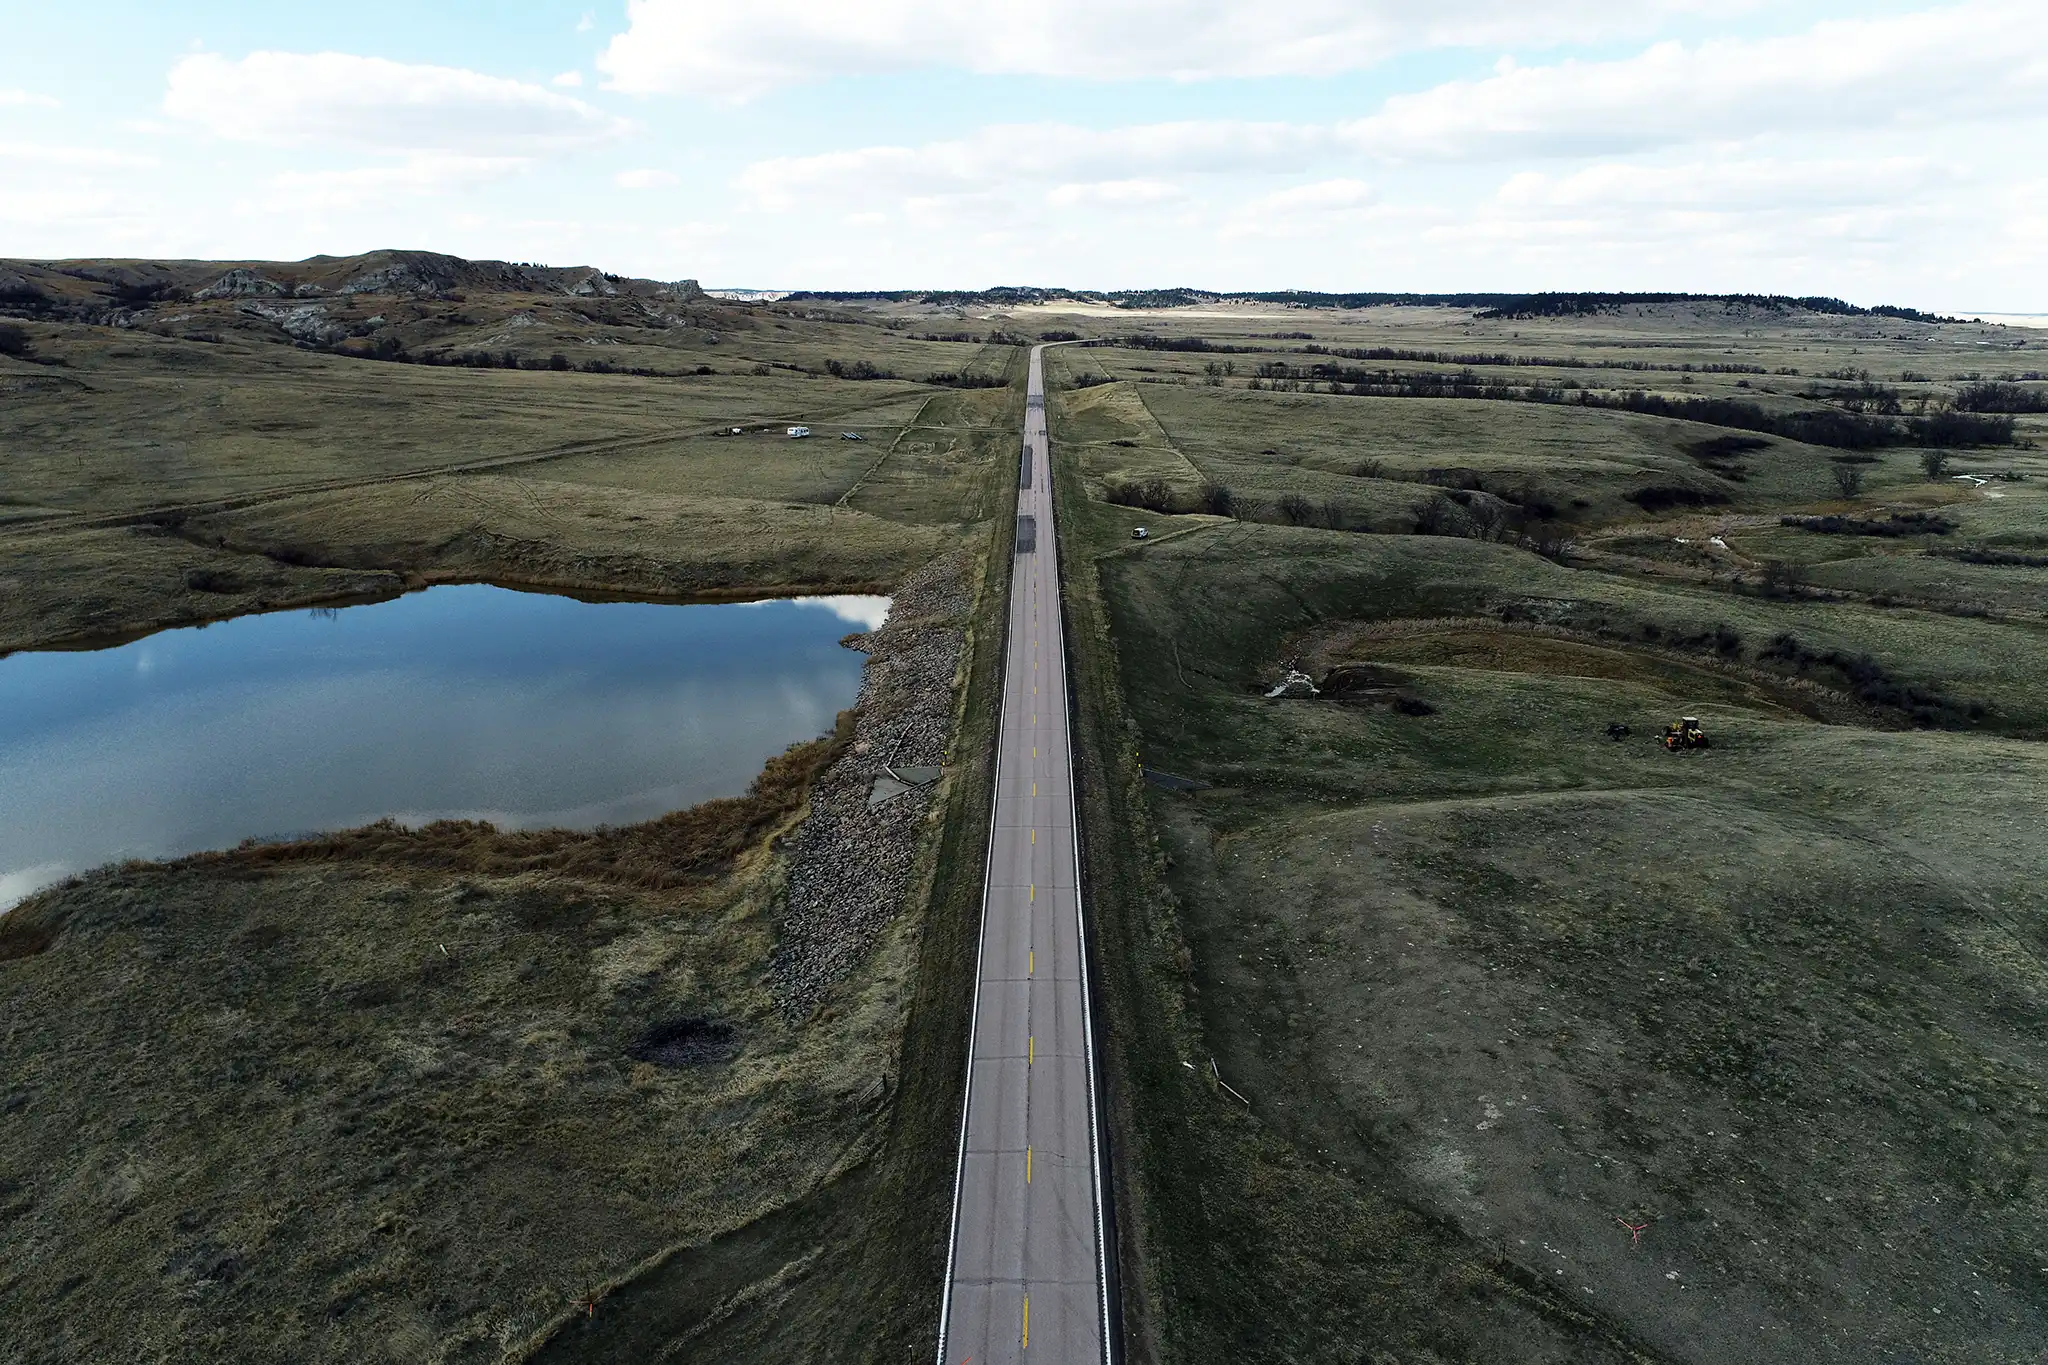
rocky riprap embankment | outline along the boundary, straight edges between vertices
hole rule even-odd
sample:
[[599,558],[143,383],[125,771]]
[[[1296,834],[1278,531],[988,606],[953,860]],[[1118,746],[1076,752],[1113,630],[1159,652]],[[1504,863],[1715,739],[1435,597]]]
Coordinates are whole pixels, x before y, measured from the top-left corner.
[[944,762],[951,736],[954,692],[969,607],[966,582],[970,560],[950,555],[926,566],[901,583],[894,596],[890,617],[880,630],[847,641],[869,655],[857,704],[854,742],[815,784],[807,817],[782,843],[787,858],[786,903],[772,978],[777,999],[787,1015],[799,1020],[815,1010],[827,992],[862,960],[902,904],[938,787],[913,790],[871,809],[868,794],[884,766],[932,766]]

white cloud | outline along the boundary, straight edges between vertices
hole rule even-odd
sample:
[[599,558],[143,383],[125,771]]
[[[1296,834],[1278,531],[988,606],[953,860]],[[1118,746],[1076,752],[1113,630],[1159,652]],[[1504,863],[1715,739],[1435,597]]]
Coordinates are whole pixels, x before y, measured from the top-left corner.
[[951,65],[978,72],[1114,80],[1157,78],[1184,80],[1286,75],[1328,75],[1362,68],[1415,48],[1608,40],[1651,31],[1659,20],[1676,14],[1754,9],[1757,0],[1642,0],[1622,8],[1608,0],[1438,0],[1426,6],[1406,0],[1296,0],[1277,7],[1232,0],[1044,0],[1029,6],[1003,0],[755,0],[745,4],[712,4],[697,0],[628,0],[628,29],[614,37],[597,62],[615,88],[638,93],[685,93],[721,99],[747,99],[787,85],[832,77]]
[[578,88],[583,85],[584,79],[581,71],[572,69],[561,73],[552,78],[550,84],[560,88]]
[[2048,113],[2048,29],[2034,0],[1978,0],[1974,3],[1899,15],[1823,23],[1798,34],[1754,40],[1718,40],[1690,46],[1666,41],[1628,59],[1521,67],[1508,63],[1484,81],[1456,81],[1389,99],[1377,114],[1344,126],[1344,137],[1361,150],[1388,158],[1597,155],[1797,131],[1912,127],[1998,117],[2041,118]]
[[1218,121],[1162,123],[1098,130],[1059,124],[997,125],[981,129],[966,138],[908,146],[881,146],[809,156],[774,158],[749,165],[737,179],[740,186],[761,208],[784,209],[806,202],[959,195],[1031,183],[1060,185],[1072,196],[1086,192],[1078,187],[1109,182],[1128,184],[1174,174],[1211,174],[1238,171],[1270,172],[1301,168],[1329,139],[1328,131],[1294,125]]
[[1253,238],[1296,238],[1324,236],[1354,230],[1373,220],[1389,217],[1373,187],[1357,179],[1337,178],[1296,185],[1252,198],[1232,211],[1218,229],[1220,238],[1226,241]]
[[670,187],[679,183],[679,177],[672,172],[658,169],[642,168],[620,171],[614,177],[614,183],[621,188],[629,190],[650,190]]
[[788,599],[799,607],[826,610],[846,622],[868,631],[878,630],[885,624],[892,606],[892,599],[886,596],[866,595],[834,595]]
[[1356,179],[1333,179],[1293,187],[1265,195],[1255,202],[1260,208],[1279,211],[1323,212],[1358,208],[1372,202],[1374,196],[1370,186]]
[[75,870],[67,864],[54,862],[33,865],[19,869],[0,871],[0,914],[10,909],[31,894],[64,879]]
[[156,157],[131,154],[109,149],[71,145],[20,143],[0,143],[0,162],[39,163],[71,170],[88,168],[133,170],[151,168],[161,164]]
[[60,101],[48,95],[17,89],[0,89],[0,108],[17,107],[34,107],[55,108],[60,107]]
[[1173,183],[1155,179],[1137,178],[1091,182],[1072,182],[1054,186],[1045,196],[1047,203],[1056,208],[1070,209],[1082,206],[1123,207],[1151,206],[1185,197],[1185,191]]
[[236,62],[213,53],[185,57],[172,68],[164,101],[164,111],[231,140],[279,144],[333,143],[385,151],[479,155],[535,154],[589,145],[621,134],[628,125],[582,101],[534,85],[457,68],[409,64],[337,53],[255,52]]
[[1957,190],[1961,178],[1955,170],[1923,156],[1784,161],[1770,158],[1653,166],[1603,162],[1559,177],[1532,171],[1511,175],[1495,196],[1501,205],[1535,209],[1575,209],[1591,207],[1644,207],[1716,213],[1795,212],[1918,202],[1932,194]]
[[521,157],[489,157],[418,153],[388,164],[338,169],[285,171],[272,178],[268,207],[334,212],[413,202],[423,195],[446,194],[487,183],[528,168],[532,161]]

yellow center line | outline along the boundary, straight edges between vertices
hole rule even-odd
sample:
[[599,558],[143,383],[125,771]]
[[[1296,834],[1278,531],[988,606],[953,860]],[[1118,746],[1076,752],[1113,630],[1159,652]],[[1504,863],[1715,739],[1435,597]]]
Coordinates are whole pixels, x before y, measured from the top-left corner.
[[1028,1038],[1028,1042],[1027,1065],[1035,1065],[1035,1036]]
[[1028,1349],[1029,1333],[1029,1297],[1027,1293],[1023,1300],[1023,1317],[1021,1346]]
[[1036,839],[1036,833],[1035,828],[1031,830],[1031,844],[1035,845]]
[[1031,1183],[1032,1177],[1032,1149],[1027,1145],[1027,1184]]
[[1035,950],[1028,950],[1027,976],[1035,975]]

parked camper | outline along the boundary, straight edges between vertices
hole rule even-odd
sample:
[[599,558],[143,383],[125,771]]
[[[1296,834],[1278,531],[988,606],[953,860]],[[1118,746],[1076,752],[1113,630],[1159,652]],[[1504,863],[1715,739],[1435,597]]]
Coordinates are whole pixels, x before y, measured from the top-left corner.
[[810,428],[806,426],[789,426],[786,433],[789,438],[796,439],[807,438],[812,434]]

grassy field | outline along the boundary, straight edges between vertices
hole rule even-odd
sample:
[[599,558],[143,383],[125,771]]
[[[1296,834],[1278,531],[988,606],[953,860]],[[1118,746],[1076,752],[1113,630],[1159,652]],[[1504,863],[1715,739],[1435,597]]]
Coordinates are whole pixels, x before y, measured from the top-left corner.
[[[852,749],[825,740],[772,767],[759,794],[591,842],[456,831],[409,841],[380,833],[97,872],[0,916],[0,1001],[9,1022],[0,1075],[0,1219],[19,1255],[0,1270],[1,1361],[203,1356],[211,1360],[900,1359],[934,1334],[986,803],[989,716],[965,703],[991,689],[1008,556],[995,553],[1014,483],[1000,464],[1021,422],[1022,351],[1008,344],[924,342],[874,316],[648,297],[578,299],[470,285],[462,301],[367,294],[322,305],[365,335],[309,349],[232,300],[171,301],[113,326],[58,311],[27,323],[33,354],[0,361],[0,649],[88,645],[177,624],[479,579],[676,601],[892,588],[921,566],[950,557],[968,565],[955,751],[902,911],[815,1016],[791,1019],[773,994],[783,863],[775,839],[802,817],[816,765]],[[397,363],[353,353],[381,340],[407,357],[514,349],[518,367]],[[966,375],[982,389],[918,383],[931,373]],[[648,1061],[661,1028],[684,1042]]]
[[[1730,432],[1658,416],[1483,399],[1375,398],[1246,387],[1247,356],[1097,348],[1056,358],[1052,416],[1066,520],[1091,875],[1101,929],[1123,1187],[1134,1358],[1168,1361],[2030,1361],[2048,1325],[2040,1171],[2048,1149],[2048,1039],[2039,1024],[2048,960],[2039,830],[2048,825],[2042,569],[1942,554],[2035,546],[2044,460],[2028,448],[1961,451],[1930,481],[1913,449],[1877,451],[1853,497],[1835,481],[1836,450],[1776,439],[1704,461],[1698,447]],[[1154,333],[1279,349],[1299,330],[1330,346],[1537,352],[1552,358],[1912,369],[1934,390],[1983,366],[1975,335],[1827,319],[1757,337],[1751,323],[1691,315],[1458,324],[1382,316],[1159,320]],[[1104,452],[1131,452],[1237,494],[1230,518],[1122,505]],[[1823,533],[1779,524],[1789,514],[1888,522],[1893,513],[1937,512],[1952,528],[1916,536]],[[1679,714],[1702,718],[1714,747],[1670,755],[1654,739]],[[1646,507],[1629,492],[1663,484],[1716,489],[1725,503]],[[1315,699],[1263,696],[1292,667],[1325,685]],[[1496,522],[1472,510],[1486,497],[1516,505]]]
[[[606,836],[365,835],[102,871],[0,917],[0,1219],[21,1255],[0,1266],[1,1362],[200,1355],[214,1360],[908,1360],[930,1349],[941,1272],[986,812],[992,695],[1026,335],[1070,331],[1116,343],[1051,353],[1089,878],[1096,906],[1131,1354],[1136,1361],[2030,1361],[2045,1330],[2042,854],[2048,615],[2042,418],[2021,417],[2015,446],[1955,450],[1934,479],[1913,447],[1845,449],[1597,403],[1718,397],[1809,420],[1895,393],[1905,415],[2039,360],[1999,329],[1696,304],[1524,320],[1440,308],[1132,310],[890,300],[726,304],[677,283],[385,252],[297,263],[5,263],[7,288],[40,291],[21,355],[0,355],[0,650],[91,644],[177,624],[476,579],[677,600],[890,588],[948,555],[970,566],[954,753],[903,911],[816,1015],[788,1018],[772,990],[783,860],[776,846],[845,736],[793,753],[750,798]],[[1370,370],[1383,387],[1465,384],[1463,398],[1333,393],[1317,365]],[[1715,748],[1671,756],[1651,736],[1679,713],[1703,717]],[[1291,667],[1329,685],[1315,700],[1261,695]]]

